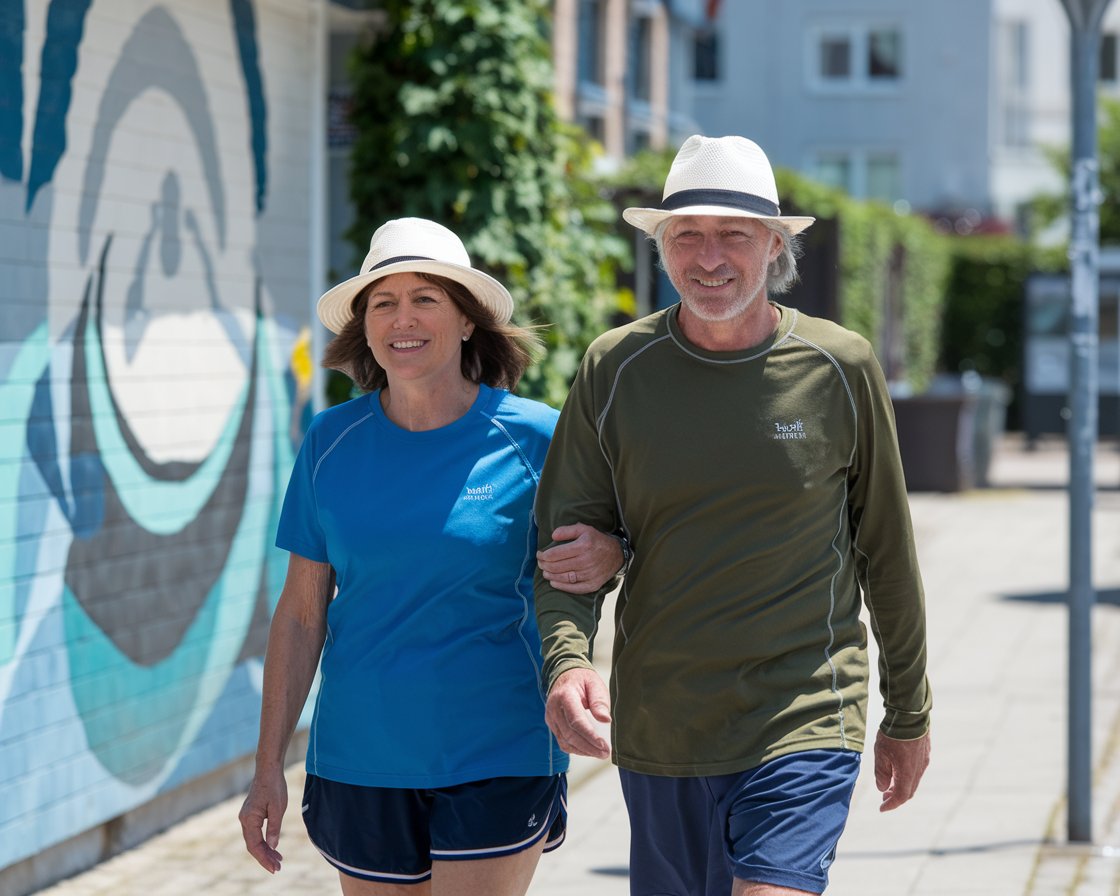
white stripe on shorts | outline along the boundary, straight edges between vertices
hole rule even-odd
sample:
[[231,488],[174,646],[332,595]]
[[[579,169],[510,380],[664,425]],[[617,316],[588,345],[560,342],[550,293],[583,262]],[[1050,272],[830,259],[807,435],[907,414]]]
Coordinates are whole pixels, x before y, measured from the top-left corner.
[[392,873],[355,867],[342,862],[331,856],[316,845],[315,847],[328,862],[339,870],[355,875],[372,877],[386,881],[394,880],[407,881],[423,881],[432,875],[430,869],[415,875]]

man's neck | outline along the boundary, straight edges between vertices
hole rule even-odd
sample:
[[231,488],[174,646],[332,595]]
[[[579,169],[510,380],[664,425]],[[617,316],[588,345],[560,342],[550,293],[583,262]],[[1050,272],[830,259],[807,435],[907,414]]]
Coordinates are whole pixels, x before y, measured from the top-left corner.
[[678,316],[678,321],[682,334],[694,345],[704,350],[722,352],[747,350],[762,343],[775,334],[781,318],[781,312],[761,295],[744,314],[727,320],[711,321],[699,317],[682,303]]

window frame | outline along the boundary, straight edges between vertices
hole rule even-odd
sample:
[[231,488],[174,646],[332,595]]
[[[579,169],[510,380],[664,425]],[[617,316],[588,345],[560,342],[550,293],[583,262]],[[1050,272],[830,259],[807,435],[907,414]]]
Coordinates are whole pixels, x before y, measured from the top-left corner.
[[[807,84],[812,91],[825,94],[895,94],[901,90],[907,79],[907,42],[905,28],[897,21],[867,20],[862,22],[821,22],[813,25],[806,31],[805,71]],[[897,76],[873,75],[871,71],[871,52],[875,35],[892,34],[898,45]],[[823,52],[826,42],[831,40],[846,43],[848,50],[848,76],[827,77],[823,70]]]
[[[1106,31],[1101,34],[1099,81],[1102,85],[1112,88],[1120,88],[1120,33],[1113,31]],[[1110,67],[1110,71],[1106,73],[1106,66]]]
[[[692,46],[692,80],[697,83],[706,84],[718,83],[723,81],[723,76],[720,51],[721,43],[719,31],[713,28],[704,28],[696,31],[693,37]],[[707,63],[704,74],[701,73],[701,49],[705,50],[703,58]]]
[[[805,169],[809,176],[828,186],[839,189],[854,199],[874,201],[889,205],[907,201],[904,188],[904,155],[898,148],[886,146],[838,146],[822,145],[811,149],[807,154]],[[898,194],[890,197],[872,196],[870,192],[872,164],[888,160],[894,164],[893,181]],[[831,179],[826,180],[821,177],[821,167],[826,162],[836,169],[846,169],[847,183],[837,183]]]

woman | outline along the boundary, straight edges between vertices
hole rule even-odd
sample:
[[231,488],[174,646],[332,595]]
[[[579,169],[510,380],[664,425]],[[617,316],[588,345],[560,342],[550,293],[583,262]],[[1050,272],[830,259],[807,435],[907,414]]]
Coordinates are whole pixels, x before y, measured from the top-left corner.
[[[510,394],[528,364],[535,340],[529,331],[510,325],[513,300],[501,283],[473,268],[459,237],[431,220],[399,218],[377,229],[359,275],[329,290],[318,302],[318,316],[337,336],[326,349],[323,365],[343,370],[370,393],[317,415],[308,429],[291,477],[278,528],[277,545],[291,552],[288,574],[273,618],[266,657],[256,772],[240,816],[247,849],[268,872],[279,870],[278,838],[287,798],[282,759],[322,657],[321,679],[309,741],[303,815],[312,842],[340,872],[343,894],[525,893],[540,855],[563,839],[566,757],[545,725],[539,642],[531,600],[536,538],[532,509],[538,477],[556,419],[556,410]],[[571,557],[550,572],[574,591],[600,586],[623,564],[619,542],[583,525],[556,532],[572,544]]]

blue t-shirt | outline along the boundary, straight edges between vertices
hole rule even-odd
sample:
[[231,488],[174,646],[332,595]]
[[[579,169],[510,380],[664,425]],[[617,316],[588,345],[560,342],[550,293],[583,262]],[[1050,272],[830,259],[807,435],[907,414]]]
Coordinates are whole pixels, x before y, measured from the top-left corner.
[[545,725],[539,637],[531,598],[537,538],[533,507],[538,478],[558,414],[548,406],[482,385],[471,410],[457,421],[433,431],[407,432],[384,416],[377,392],[317,414],[304,438],[286,494],[276,541],[280,548],[335,567],[338,590],[327,611],[328,629],[306,763],[308,772],[327,779],[366,786],[422,788],[447,786],[490,777],[551,775],[566,770],[567,759]]

